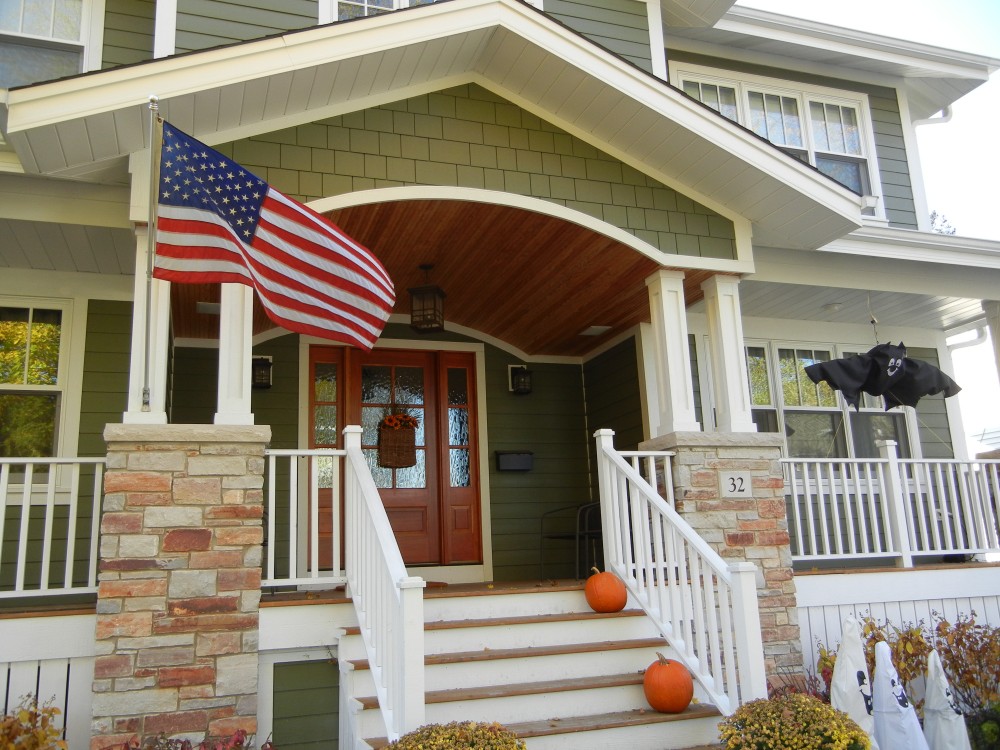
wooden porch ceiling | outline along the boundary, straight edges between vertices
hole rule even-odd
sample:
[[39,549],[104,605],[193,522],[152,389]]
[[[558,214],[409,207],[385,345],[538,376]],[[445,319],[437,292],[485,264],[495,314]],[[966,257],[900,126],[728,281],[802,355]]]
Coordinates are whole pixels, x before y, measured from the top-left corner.
[[[530,356],[581,356],[650,317],[645,279],[661,266],[624,244],[571,222],[514,207],[450,200],[410,200],[343,208],[327,215],[346,232],[372,250],[385,265],[396,285],[397,301],[394,313],[409,315],[409,288],[426,283],[420,264],[434,264],[427,281],[444,289],[446,321],[509,343]],[[217,338],[218,318],[196,312],[197,301],[218,301],[218,289],[192,285],[172,285],[173,326],[177,338]],[[687,270],[686,295],[689,306],[702,297],[700,285],[710,273]],[[258,304],[255,308],[254,334],[274,328]],[[598,336],[581,335],[590,326],[610,326],[608,331]]]

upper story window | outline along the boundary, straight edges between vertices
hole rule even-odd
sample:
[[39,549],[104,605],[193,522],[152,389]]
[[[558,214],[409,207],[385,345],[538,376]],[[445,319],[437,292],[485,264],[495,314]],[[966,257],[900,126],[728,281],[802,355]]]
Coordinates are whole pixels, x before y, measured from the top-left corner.
[[896,440],[899,456],[910,457],[910,442],[905,412],[898,409],[885,412],[883,398],[863,394],[859,410],[855,410],[824,382],[815,385],[803,371],[806,366],[835,358],[857,354],[854,349],[845,349],[837,353],[832,345],[788,344],[772,342],[747,343],[745,350],[753,419],[759,432],[784,433],[789,457],[808,458],[878,458],[877,440]]
[[866,95],[798,84],[756,76],[743,76],[739,79],[723,77],[719,71],[687,65],[672,70],[672,78],[684,92],[732,120],[741,124],[797,158],[815,167],[861,196],[877,196],[878,183],[874,156],[874,137],[868,114],[869,109]]
[[61,374],[61,359],[64,348],[64,310],[54,307],[16,306],[0,303],[0,457],[43,457],[56,455],[59,415],[64,379]]
[[99,59],[100,43],[102,38],[103,0],[0,0],[0,87],[19,86],[76,74],[94,67]]
[[[336,7],[335,19],[339,21],[349,20],[360,17],[379,15],[393,11],[414,6],[432,4],[437,0],[330,0]],[[541,9],[542,0],[528,0],[530,4]],[[324,16],[321,12],[320,23],[326,22]]]

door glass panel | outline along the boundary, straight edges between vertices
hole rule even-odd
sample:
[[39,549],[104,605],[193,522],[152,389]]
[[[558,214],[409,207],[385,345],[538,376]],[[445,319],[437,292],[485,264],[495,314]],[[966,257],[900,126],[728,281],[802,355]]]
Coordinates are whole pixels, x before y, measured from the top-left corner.
[[316,401],[323,402],[329,402],[336,401],[337,397],[337,365],[332,363],[316,363],[314,367],[314,397]]
[[378,451],[375,447],[368,449],[363,449],[363,453],[376,485],[379,488],[387,488],[392,486],[392,476],[393,470],[379,465],[378,460]]
[[383,418],[391,412],[388,408],[380,406],[363,406],[361,424],[363,430],[362,437],[362,444],[368,446],[376,445],[378,441],[378,425]]
[[448,402],[450,406],[459,405],[464,405],[468,403],[468,395],[467,370],[463,368],[449,368],[447,372],[448,390]]
[[395,369],[395,383],[394,402],[398,404],[417,405],[424,403],[424,373],[423,368],[399,367]]
[[455,487],[468,487],[471,483],[470,457],[468,448],[452,448],[449,453],[450,475],[450,486]]
[[419,449],[416,453],[416,464],[411,467],[402,468],[394,470],[396,477],[396,488],[405,489],[420,489],[426,487],[425,451]]
[[467,409],[461,408],[450,408],[448,411],[449,423],[449,444],[464,446],[469,444],[469,426],[468,413]]
[[337,442],[338,431],[337,426],[337,407],[334,405],[317,405],[314,411],[314,432],[313,443],[317,446],[335,446]]
[[397,410],[397,412],[407,414],[416,418],[417,422],[417,426],[415,429],[415,446],[425,446],[425,410],[421,408],[410,408],[408,409]]
[[391,368],[383,366],[367,366],[362,368],[362,403],[386,403],[390,402],[391,380]]

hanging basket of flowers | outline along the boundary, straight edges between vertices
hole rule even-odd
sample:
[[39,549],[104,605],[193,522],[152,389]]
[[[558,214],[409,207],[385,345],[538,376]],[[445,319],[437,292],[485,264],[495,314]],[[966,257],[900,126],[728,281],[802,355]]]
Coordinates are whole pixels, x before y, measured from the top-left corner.
[[404,414],[391,414],[383,418],[379,424],[378,465],[384,468],[404,468],[414,466],[416,462],[415,433],[418,422],[416,417]]

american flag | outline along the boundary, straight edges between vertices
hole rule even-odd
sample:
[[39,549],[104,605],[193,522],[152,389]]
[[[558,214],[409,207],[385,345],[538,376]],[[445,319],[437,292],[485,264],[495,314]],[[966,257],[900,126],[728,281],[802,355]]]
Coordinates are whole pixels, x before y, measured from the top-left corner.
[[156,245],[153,276],[164,280],[183,283],[239,283],[254,287],[269,317],[285,329],[347,343],[370,351],[384,327],[395,301],[393,284],[385,269],[372,253],[318,213],[280,193],[236,163],[164,121],[159,164]]

